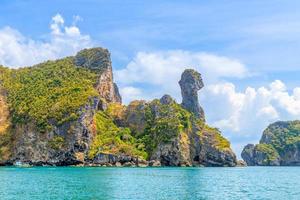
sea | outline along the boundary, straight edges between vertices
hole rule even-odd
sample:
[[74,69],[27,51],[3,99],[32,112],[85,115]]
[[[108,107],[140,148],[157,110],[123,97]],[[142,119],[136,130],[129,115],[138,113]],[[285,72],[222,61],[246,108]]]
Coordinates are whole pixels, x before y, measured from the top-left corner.
[[127,168],[81,167],[0,167],[0,200],[91,200],[108,200],[112,199],[129,200],[189,200],[187,199],[196,200],[224,200],[228,199],[232,200],[253,199],[257,200],[261,199],[296,200],[300,199],[300,167],[245,167],[223,168],[180,168],[172,167],[160,168]]

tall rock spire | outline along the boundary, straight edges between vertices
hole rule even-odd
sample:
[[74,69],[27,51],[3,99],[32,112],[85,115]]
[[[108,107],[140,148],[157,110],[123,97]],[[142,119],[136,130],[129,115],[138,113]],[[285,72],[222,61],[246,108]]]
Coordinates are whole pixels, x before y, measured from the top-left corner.
[[204,85],[200,73],[192,69],[187,69],[182,73],[181,78],[182,79],[178,82],[181,88],[182,100],[182,105],[184,108],[192,113],[198,118],[205,120],[205,117],[204,112],[202,108],[199,104],[198,96],[198,92],[202,87],[203,89]]

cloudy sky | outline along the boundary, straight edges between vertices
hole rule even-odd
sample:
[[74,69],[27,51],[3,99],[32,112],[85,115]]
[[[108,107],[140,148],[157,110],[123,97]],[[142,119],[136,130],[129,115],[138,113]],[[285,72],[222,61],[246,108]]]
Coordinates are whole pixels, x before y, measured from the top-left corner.
[[0,0],[0,64],[14,68],[31,65],[45,60],[58,58],[73,54],[80,49],[87,47],[100,46],[108,48],[111,52],[115,76],[125,103],[129,102],[133,99],[148,99],[158,98],[165,94],[170,94],[180,102],[181,100],[178,82],[181,72],[186,68],[194,68],[202,74],[206,86],[199,92],[201,104],[204,108],[208,123],[221,129],[224,135],[231,141],[233,149],[239,155],[243,146],[248,143],[257,143],[264,129],[268,124],[278,120],[300,119],[300,14],[299,10],[300,2],[296,0],[260,0],[244,1],[236,0],[184,1],[168,0],[164,1],[154,0],[150,1],[130,0],[126,1],[76,0],[71,2],[66,0],[37,1],[31,0]]

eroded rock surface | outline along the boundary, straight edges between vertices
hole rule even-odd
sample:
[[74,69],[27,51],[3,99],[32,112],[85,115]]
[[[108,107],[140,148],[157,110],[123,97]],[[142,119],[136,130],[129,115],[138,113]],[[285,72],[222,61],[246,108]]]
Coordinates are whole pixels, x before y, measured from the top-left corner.
[[194,114],[197,118],[202,118],[200,119],[205,120],[205,117],[204,112],[202,108],[199,103],[198,95],[198,91],[204,87],[204,85],[200,73],[192,69],[186,69],[181,76],[181,80],[179,82],[181,88],[182,100],[182,106],[189,111]]
[[[52,165],[62,166],[69,165],[108,166],[191,166],[235,166],[237,162],[235,156],[230,147],[230,143],[223,137],[218,129],[212,128],[205,124],[204,113],[198,101],[198,92],[203,86],[201,75],[193,70],[185,70],[179,83],[182,90],[183,101],[180,105],[169,95],[165,95],[161,98],[149,102],[141,100],[132,102],[127,106],[121,104],[121,98],[117,86],[113,81],[112,67],[109,53],[107,49],[99,48],[81,50],[76,56],[60,60],[59,62],[68,65],[67,69],[75,73],[81,68],[87,68],[89,73],[93,72],[91,76],[96,78],[87,89],[92,89],[91,95],[87,97],[88,101],[84,100],[81,105],[70,113],[57,113],[65,116],[60,121],[49,118],[42,124],[44,129],[40,130],[35,120],[30,120],[25,123],[18,121],[10,127],[9,123],[11,119],[9,108],[4,95],[0,96],[0,111],[5,114],[0,116],[0,165],[7,164]],[[66,91],[82,95],[82,84],[80,88],[65,87]],[[60,87],[63,81],[59,80],[50,80],[53,87]],[[67,102],[66,106],[72,105],[76,99],[65,98],[63,103]],[[63,97],[55,93],[50,97],[51,101]],[[58,63],[54,62],[44,63],[48,68]],[[49,112],[53,112],[60,107],[55,104],[54,108],[49,108]],[[36,68],[43,70],[43,63]],[[37,86],[41,83],[34,82]],[[1,135],[1,131],[6,133]],[[56,71],[50,73],[56,74]]]
[[[99,75],[97,84],[96,88],[103,99],[101,100],[104,100],[103,104],[108,104],[106,103],[115,102],[122,103],[122,101],[121,97],[119,93],[118,87],[113,81],[112,64],[109,51],[107,49],[101,48],[94,48],[90,49],[85,49],[77,53],[77,54],[74,58],[74,63],[79,67],[83,67],[91,70],[96,72]],[[103,105],[104,109],[107,105]]]
[[[137,137],[149,137],[152,142],[149,144],[152,148],[148,150],[150,162],[149,165],[156,162],[163,166],[236,166],[237,162],[236,157],[232,150],[231,150],[229,142],[224,138],[223,138],[218,130],[207,126],[202,118],[185,110],[181,105],[177,104],[175,100],[170,95],[165,95],[160,99],[154,100],[150,102],[140,101],[134,101],[129,104],[125,112],[125,123],[133,130]],[[193,92],[193,100],[198,99],[197,93]]]
[[[10,155],[7,152],[5,158],[0,156],[1,163],[11,164],[22,163],[20,164],[41,165],[55,165],[60,166],[84,164],[89,151],[90,145],[94,137],[93,123],[95,114],[99,108],[104,109],[108,103],[121,103],[121,98],[117,86],[113,81],[112,69],[110,57],[110,54],[107,49],[99,48],[81,50],[75,57],[71,57],[77,67],[86,68],[97,74],[97,80],[95,87],[99,95],[98,97],[91,97],[85,105],[78,109],[76,115],[79,116],[77,120],[73,120],[62,123],[58,123],[53,120],[49,120],[50,129],[42,132],[38,128],[34,121],[26,123],[19,123],[14,125],[9,134],[12,139],[9,149]],[[0,98],[0,109],[5,109],[2,98]],[[3,152],[4,145],[0,141],[0,146]],[[1,116],[0,123],[4,120],[4,115]],[[100,104],[104,107],[99,106]],[[2,113],[7,113],[6,111]]]
[[11,155],[10,149],[11,137],[9,133],[10,126],[11,126],[9,110],[8,104],[7,104],[5,92],[3,90],[0,85],[0,165],[4,165],[3,160],[8,160]]

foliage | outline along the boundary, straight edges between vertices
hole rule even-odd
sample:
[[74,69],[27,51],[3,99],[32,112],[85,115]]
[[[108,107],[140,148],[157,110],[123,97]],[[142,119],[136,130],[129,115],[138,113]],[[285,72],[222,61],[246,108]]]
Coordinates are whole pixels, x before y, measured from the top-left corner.
[[87,68],[92,71],[98,74],[99,74],[105,71],[110,64],[110,55],[107,49],[99,48],[93,48],[89,49],[84,49],[77,53],[77,54],[75,57],[75,64],[84,68]]
[[[284,152],[288,149],[300,146],[300,121],[292,121],[288,122],[277,122],[273,124],[270,125],[264,132],[263,138],[270,138],[270,140],[268,144],[272,145],[274,148],[279,154]],[[264,144],[265,141],[260,142]]]
[[259,152],[263,153],[265,155],[265,159],[263,160],[264,164],[271,164],[269,163],[276,160],[281,156],[279,155],[284,156],[285,152],[289,151],[290,150],[300,149],[300,121],[296,120],[297,121],[290,121],[284,122],[282,121],[276,122],[270,125],[264,132],[261,140],[259,144],[255,146],[256,151]]
[[118,123],[117,124],[124,120],[124,117],[126,106],[123,105],[119,103],[110,103],[105,111],[105,113],[109,116],[113,118],[114,122]]
[[62,148],[64,144],[65,141],[63,137],[59,136],[55,136],[49,141],[48,142],[48,146],[53,149],[56,150],[58,150]]
[[191,114],[180,106],[180,105],[175,102],[167,105],[161,104],[158,100],[154,100],[149,104],[145,107],[145,111],[146,125],[143,133],[136,136],[145,146],[147,153],[150,155],[157,146],[158,144],[162,143],[166,143],[170,142],[173,138],[177,137],[181,132],[191,129],[191,124],[190,120]]
[[5,133],[9,127],[10,126],[9,111],[8,105],[7,105],[5,97],[2,94],[1,96],[2,90],[0,85],[0,136],[3,133]]
[[266,157],[263,161],[264,164],[268,164],[272,161],[276,160],[279,156],[279,155],[276,150],[272,145],[268,144],[259,144],[255,146],[256,150],[265,154],[266,156]]
[[9,157],[11,153],[11,145],[10,147],[11,143],[11,135],[9,131],[5,132],[0,133],[0,160],[7,160]]
[[55,61],[50,61],[31,67],[23,68],[14,70],[0,67],[0,82],[7,91],[8,93],[8,102],[12,112],[12,119],[13,123],[25,123],[29,121],[34,121],[41,132],[50,128],[49,121],[50,119],[55,121],[60,124],[66,121],[75,120],[78,116],[77,112],[79,108],[88,102],[89,98],[98,95],[93,86],[96,81],[96,74],[86,69],[76,67],[73,63],[73,58],[66,58]]
[[[88,102],[91,97],[98,96],[97,92],[94,88],[97,76],[95,72],[83,67],[76,67],[73,62],[73,58],[67,58],[55,61],[49,61],[32,67],[12,70],[4,67],[0,67],[0,84],[4,87],[8,94],[7,100],[11,110],[13,123],[20,123],[35,122],[40,131],[44,132],[51,128],[51,123],[62,124],[68,121],[77,120],[79,113],[79,109]],[[96,113],[93,122],[95,136],[90,148],[89,157],[92,158],[99,153],[123,154],[145,158],[152,154],[154,150],[159,144],[172,142],[173,139],[184,133],[187,140],[189,132],[192,132],[192,124],[203,131],[204,127],[213,137],[215,147],[219,149],[230,148],[230,143],[224,138],[223,138],[218,130],[205,125],[204,121],[196,120],[194,116],[174,101],[167,104],[162,104],[158,99],[148,103],[136,101],[127,107],[119,104],[110,103],[106,111]],[[57,149],[63,148],[64,142],[64,138],[56,136],[47,144],[53,149]],[[87,57],[89,61],[95,61],[96,52],[83,51],[78,56],[77,61],[85,63],[83,58]],[[116,126],[116,122],[128,122],[127,116],[128,112],[132,114],[133,120],[121,127]],[[94,62],[95,67],[102,63]]]
[[94,118],[94,125],[96,130],[96,134],[90,149],[89,153],[89,157],[92,158],[99,153],[103,153],[118,154],[123,153],[127,155],[136,156],[144,158],[148,157],[144,150],[143,145],[138,143],[136,139],[131,135],[130,129],[117,127],[114,123],[112,118],[103,112],[97,112]]
[[220,131],[219,130],[219,129],[211,127],[205,124],[203,129],[202,132],[209,132],[209,133],[211,137],[211,142],[213,142],[215,147],[220,150],[222,150],[230,148],[230,143],[227,139],[222,136]]

